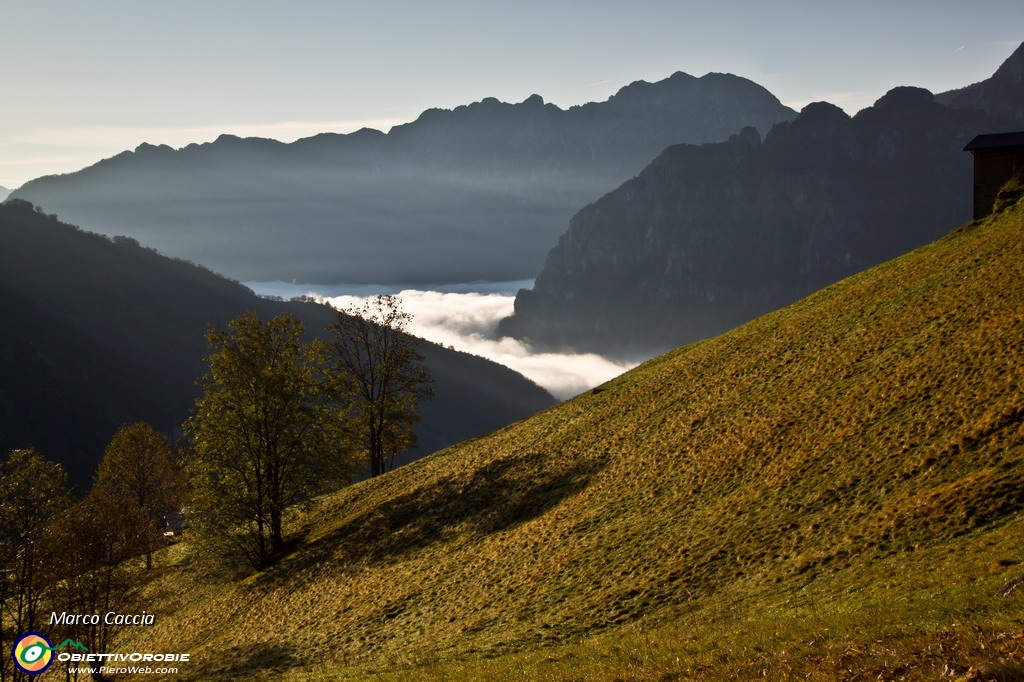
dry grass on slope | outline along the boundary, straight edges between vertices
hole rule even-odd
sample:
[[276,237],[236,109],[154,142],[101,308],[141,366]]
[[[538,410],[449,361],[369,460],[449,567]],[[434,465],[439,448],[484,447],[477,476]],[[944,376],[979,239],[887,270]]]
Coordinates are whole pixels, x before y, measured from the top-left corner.
[[624,626],[662,627],[728,601],[731,609],[759,609],[765,600],[839,580],[863,590],[900,565],[942,579],[939,560],[1014,521],[1024,500],[1024,206],[1002,214],[723,335],[664,355],[587,394],[521,422],[321,500],[291,524],[298,549],[270,570],[237,582],[203,575],[196,563],[182,558],[148,587],[158,626],[127,634],[119,645],[192,652],[195,677],[334,673],[391,670],[530,651],[604,633],[625,633]]

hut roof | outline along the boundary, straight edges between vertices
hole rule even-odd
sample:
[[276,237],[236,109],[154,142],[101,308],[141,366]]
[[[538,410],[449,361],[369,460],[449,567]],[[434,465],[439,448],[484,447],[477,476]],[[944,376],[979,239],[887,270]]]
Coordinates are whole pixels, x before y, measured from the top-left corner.
[[1024,131],[1020,132],[1014,132],[978,135],[964,147],[964,151],[971,151],[979,149],[1006,148],[1024,147]]

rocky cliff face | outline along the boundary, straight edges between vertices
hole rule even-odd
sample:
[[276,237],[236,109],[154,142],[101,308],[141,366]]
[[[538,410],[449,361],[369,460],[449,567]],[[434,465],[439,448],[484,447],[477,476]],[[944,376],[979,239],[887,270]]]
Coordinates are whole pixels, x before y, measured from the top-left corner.
[[712,73],[700,78],[680,73],[657,83],[635,82],[608,100],[563,110],[535,95],[514,105],[491,98],[451,110],[428,110],[412,123],[384,132],[365,130],[347,135],[327,134],[290,143],[222,136],[216,142],[180,149],[144,145],[74,174],[33,180],[14,194],[87,229],[130,236],[169,255],[190,259],[238,279],[276,279],[315,282],[440,282],[533,278],[572,213],[639,172],[659,152],[673,143],[724,140],[747,125],[765,130],[796,115],[762,87],[736,76]]
[[897,88],[852,118],[830,103],[809,104],[794,121],[777,124],[763,139],[750,127],[723,143],[674,146],[666,150],[637,177],[577,213],[549,257],[532,290],[519,292],[514,316],[502,322],[502,333],[531,341],[538,348],[574,348],[623,357],[646,356],[722,332],[756,316],[792,302],[828,284],[935,239],[971,217],[971,162],[961,149],[975,134],[1006,123],[980,112],[954,111],[936,102],[930,92],[915,88]]

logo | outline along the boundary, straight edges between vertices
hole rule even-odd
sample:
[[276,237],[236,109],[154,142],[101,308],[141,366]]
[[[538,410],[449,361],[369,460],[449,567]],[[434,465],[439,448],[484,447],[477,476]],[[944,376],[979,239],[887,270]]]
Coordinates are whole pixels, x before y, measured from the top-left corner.
[[10,652],[16,668],[29,675],[34,675],[44,672],[53,662],[53,652],[68,645],[78,650],[88,650],[83,644],[68,638],[57,647],[53,647],[46,636],[38,632],[28,632],[16,640]]

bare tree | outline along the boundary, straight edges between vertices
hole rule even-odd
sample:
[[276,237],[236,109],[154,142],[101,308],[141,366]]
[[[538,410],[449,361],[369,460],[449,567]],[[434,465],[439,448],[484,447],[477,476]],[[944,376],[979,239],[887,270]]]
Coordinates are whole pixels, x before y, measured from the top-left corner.
[[352,307],[339,313],[335,321],[329,328],[331,335],[330,348],[333,372],[340,392],[352,396],[351,415],[356,424],[366,455],[371,476],[378,476],[393,467],[395,456],[415,444],[414,426],[419,421],[418,400],[432,395],[430,374],[423,357],[418,350],[418,340],[405,331],[412,316],[402,310],[397,296],[380,295],[368,300],[362,307]]

